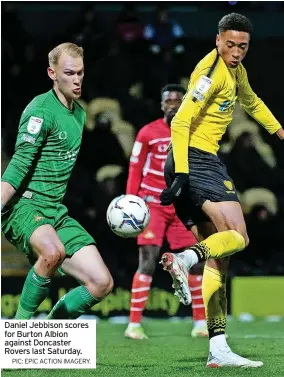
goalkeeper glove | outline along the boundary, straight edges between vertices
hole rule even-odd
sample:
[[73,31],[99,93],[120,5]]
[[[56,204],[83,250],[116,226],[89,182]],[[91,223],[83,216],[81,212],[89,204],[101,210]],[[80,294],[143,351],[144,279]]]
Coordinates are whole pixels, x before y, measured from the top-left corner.
[[161,204],[165,206],[172,204],[179,196],[181,193],[183,188],[189,181],[189,175],[184,173],[177,173],[173,183],[172,184],[170,188],[164,189],[160,196]]

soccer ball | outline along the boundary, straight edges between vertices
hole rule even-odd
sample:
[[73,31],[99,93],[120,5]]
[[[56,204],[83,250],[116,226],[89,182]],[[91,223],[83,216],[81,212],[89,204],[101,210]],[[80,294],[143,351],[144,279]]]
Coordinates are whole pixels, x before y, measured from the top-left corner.
[[137,196],[133,195],[122,195],[112,200],[112,201],[109,205],[107,212],[107,221],[109,226],[113,232],[117,235],[121,237],[128,238],[134,238],[144,231],[148,224],[150,219],[150,214],[149,209],[147,205],[144,200]]

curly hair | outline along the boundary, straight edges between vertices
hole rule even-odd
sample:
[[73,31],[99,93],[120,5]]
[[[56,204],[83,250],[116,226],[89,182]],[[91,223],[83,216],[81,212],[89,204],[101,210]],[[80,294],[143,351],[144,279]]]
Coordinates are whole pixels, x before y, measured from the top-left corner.
[[243,15],[236,13],[231,13],[226,15],[219,21],[218,25],[219,33],[224,32],[228,30],[233,30],[247,32],[247,33],[251,34],[253,29],[251,23],[248,18]]

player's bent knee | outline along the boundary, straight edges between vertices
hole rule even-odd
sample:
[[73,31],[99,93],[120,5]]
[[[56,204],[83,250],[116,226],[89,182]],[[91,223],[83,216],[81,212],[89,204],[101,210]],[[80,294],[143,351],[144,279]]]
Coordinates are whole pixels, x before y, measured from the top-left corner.
[[39,258],[40,262],[44,264],[47,268],[54,268],[60,265],[63,261],[66,255],[65,249],[63,245],[61,246],[51,246],[42,252]]
[[106,294],[108,294],[112,291],[114,286],[114,282],[112,277],[113,276],[109,275],[109,279],[107,287]]
[[66,253],[64,245],[58,245],[60,246],[56,246],[57,254],[60,260],[58,261],[61,263],[62,263],[66,256]]
[[94,280],[90,278],[86,286],[90,293],[95,297],[99,299],[103,299],[106,296],[112,291],[114,283],[111,274],[107,274],[98,281],[94,279]]
[[243,236],[245,240],[245,247],[247,247],[248,246],[250,241],[248,235],[247,234],[243,235]]

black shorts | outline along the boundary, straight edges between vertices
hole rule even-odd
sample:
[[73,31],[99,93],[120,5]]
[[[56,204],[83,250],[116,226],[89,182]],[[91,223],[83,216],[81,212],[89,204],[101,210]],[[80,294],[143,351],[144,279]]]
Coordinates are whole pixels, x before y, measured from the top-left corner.
[[[190,147],[188,159],[189,161],[189,183],[187,189],[186,186],[174,204],[177,215],[182,222],[188,229],[193,225],[202,222],[210,221],[206,214],[200,209],[207,199],[213,202],[234,201],[239,202],[234,182],[228,174],[225,166],[216,155],[203,151],[199,149]],[[175,175],[175,171],[173,155],[172,149],[168,155],[166,162],[164,171],[167,188],[172,185]]]

